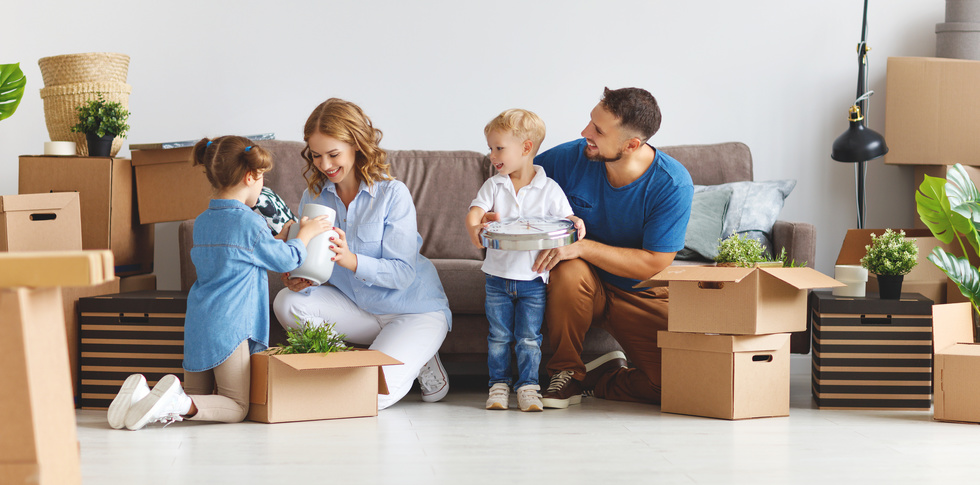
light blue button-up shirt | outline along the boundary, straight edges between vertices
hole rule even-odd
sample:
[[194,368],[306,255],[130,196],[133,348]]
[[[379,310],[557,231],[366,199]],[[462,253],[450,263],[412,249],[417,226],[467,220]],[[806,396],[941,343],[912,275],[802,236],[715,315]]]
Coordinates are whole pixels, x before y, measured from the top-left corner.
[[301,240],[296,239],[285,242],[273,238],[265,219],[237,200],[215,199],[210,201],[208,209],[195,219],[191,257],[198,276],[188,295],[184,333],[184,370],[198,372],[214,368],[228,358],[243,341],[248,340],[251,353],[258,352],[268,347],[269,329],[269,303],[267,270],[282,272],[292,271],[301,265],[308,253]]
[[361,181],[358,192],[348,208],[342,202],[333,183],[327,182],[318,197],[312,198],[307,189],[302,196],[299,209],[301,213],[307,203],[325,205],[337,211],[335,226],[344,231],[350,250],[358,256],[356,273],[336,265],[328,282],[340,290],[360,308],[372,314],[390,314],[443,312],[451,329],[451,314],[443,287],[433,264],[419,252],[423,242],[417,228],[416,210],[409,190],[402,182],[394,180],[381,180],[369,187]]

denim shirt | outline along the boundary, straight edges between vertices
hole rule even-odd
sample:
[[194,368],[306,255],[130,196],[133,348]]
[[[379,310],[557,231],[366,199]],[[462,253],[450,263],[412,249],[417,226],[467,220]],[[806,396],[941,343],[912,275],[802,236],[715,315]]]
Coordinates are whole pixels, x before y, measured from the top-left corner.
[[425,313],[440,310],[445,314],[447,323],[451,329],[451,314],[443,287],[432,262],[420,254],[422,239],[418,232],[416,210],[409,190],[402,182],[394,180],[377,181],[370,187],[361,181],[358,192],[348,208],[342,202],[333,183],[327,182],[319,195],[313,199],[305,190],[298,209],[302,212],[307,203],[323,204],[337,211],[335,226],[344,231],[350,250],[358,256],[356,273],[336,265],[328,282],[340,290],[361,309],[373,314]]
[[258,352],[268,347],[269,329],[269,303],[267,270],[282,272],[291,271],[300,266],[307,255],[306,246],[298,238],[287,242],[274,239],[264,219],[240,201],[225,199],[210,200],[208,209],[195,219],[191,257],[197,273],[197,278],[188,295],[184,332],[184,369],[193,372],[201,372],[215,367],[228,358],[243,341],[249,340],[250,353]]

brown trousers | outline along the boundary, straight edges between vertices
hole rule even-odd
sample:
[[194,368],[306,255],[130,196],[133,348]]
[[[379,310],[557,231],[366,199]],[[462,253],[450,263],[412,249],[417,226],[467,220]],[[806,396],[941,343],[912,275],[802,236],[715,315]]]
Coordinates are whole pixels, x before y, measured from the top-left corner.
[[583,259],[561,261],[551,272],[548,288],[545,321],[547,326],[549,343],[554,355],[547,364],[548,374],[552,375],[562,370],[573,370],[575,379],[582,380],[585,376],[585,366],[581,357],[586,333],[593,324],[607,331],[619,342],[633,367],[620,369],[607,374],[600,379],[595,389],[595,396],[612,400],[652,403],[661,403],[661,353],[656,332],[667,329],[668,287],[657,287],[635,292],[623,290],[600,280],[597,270]]

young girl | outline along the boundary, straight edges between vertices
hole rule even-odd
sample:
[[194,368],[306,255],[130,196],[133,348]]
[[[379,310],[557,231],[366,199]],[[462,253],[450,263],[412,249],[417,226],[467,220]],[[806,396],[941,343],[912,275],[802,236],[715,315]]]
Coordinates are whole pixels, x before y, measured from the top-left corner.
[[108,409],[108,421],[113,428],[126,427],[134,431],[154,421],[170,423],[184,419],[240,423],[246,417],[249,405],[250,354],[268,348],[269,327],[267,270],[283,272],[297,268],[307,256],[306,247],[313,237],[330,229],[323,217],[313,219],[301,218],[298,238],[284,242],[289,225],[274,238],[262,217],[252,211],[263,186],[263,174],[274,166],[271,155],[244,137],[225,136],[211,140],[203,139],[194,146],[193,164],[202,166],[215,192],[209,206],[195,221],[191,256],[198,276],[188,295],[185,321],[184,354],[185,383],[189,395],[185,394],[178,379],[173,375],[164,376],[150,392],[143,375],[129,376]]
[[448,379],[437,353],[450,327],[451,317],[446,296],[433,264],[419,253],[423,241],[418,231],[414,202],[406,185],[390,176],[385,151],[379,147],[381,133],[357,105],[334,97],[319,105],[308,118],[304,130],[307,188],[301,199],[300,208],[311,202],[336,209],[336,231],[339,237],[332,241],[335,266],[328,285],[313,286],[309,280],[282,275],[286,287],[276,297],[273,307],[280,324],[291,328],[297,320],[315,323],[336,322],[335,330],[353,343],[367,345],[405,363],[383,369],[390,394],[379,396],[379,409],[383,409],[404,398],[418,377],[424,402],[440,401],[448,391]]

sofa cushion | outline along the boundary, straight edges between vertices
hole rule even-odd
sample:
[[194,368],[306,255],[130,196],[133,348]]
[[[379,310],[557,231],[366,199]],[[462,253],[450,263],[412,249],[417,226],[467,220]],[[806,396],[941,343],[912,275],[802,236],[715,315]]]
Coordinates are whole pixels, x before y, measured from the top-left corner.
[[407,185],[411,193],[417,210],[418,230],[423,239],[422,254],[430,259],[460,259],[483,260],[485,252],[472,244],[465,228],[465,216],[469,209],[469,205],[486,179],[490,176],[492,166],[485,155],[471,151],[407,151],[389,150],[388,155],[392,175]]
[[690,218],[685,237],[685,248],[677,253],[676,259],[711,261],[718,256],[719,240],[722,236],[722,232],[726,213],[732,193],[731,189],[726,188],[721,190],[708,190],[700,192],[694,194]]
[[432,259],[448,298],[450,309],[454,314],[460,313],[483,314],[485,310],[485,274],[481,271],[482,261],[467,259]]
[[273,235],[277,235],[281,232],[284,225],[289,221],[296,221],[297,219],[286,204],[278,194],[268,187],[263,187],[255,205],[252,209],[266,219],[267,224],[270,228]]
[[731,190],[732,193],[725,216],[722,233],[722,237],[727,237],[734,233],[741,234],[757,240],[765,246],[768,252],[778,253],[781,248],[773,248],[771,237],[772,228],[787,197],[796,185],[796,180],[782,180],[755,182],[737,182],[708,186],[695,186],[695,194],[706,191]]

